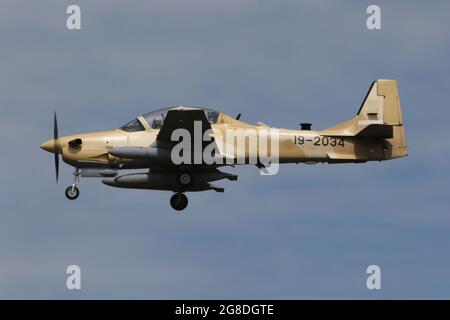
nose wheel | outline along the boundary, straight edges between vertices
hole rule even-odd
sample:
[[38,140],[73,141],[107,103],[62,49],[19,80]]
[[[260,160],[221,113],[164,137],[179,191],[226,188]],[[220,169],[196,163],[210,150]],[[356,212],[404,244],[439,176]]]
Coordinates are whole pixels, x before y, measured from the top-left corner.
[[175,210],[180,211],[186,208],[188,204],[188,199],[186,195],[182,193],[175,193],[170,199],[170,203],[171,207]]
[[66,188],[65,192],[65,196],[70,200],[74,200],[78,198],[80,193],[79,189],[77,187],[73,186],[70,186]]
[[80,194],[78,187],[77,187],[80,181],[81,170],[78,168],[76,168],[73,174],[74,174],[74,180],[72,185],[66,188],[65,192],[65,196],[70,200],[74,200],[78,198]]

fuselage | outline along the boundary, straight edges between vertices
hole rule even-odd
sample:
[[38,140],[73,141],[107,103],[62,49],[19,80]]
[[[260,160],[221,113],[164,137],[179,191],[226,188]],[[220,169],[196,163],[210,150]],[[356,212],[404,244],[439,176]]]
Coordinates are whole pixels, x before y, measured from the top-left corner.
[[[386,160],[383,142],[378,139],[360,141],[357,137],[336,137],[323,135],[321,131],[280,129],[269,127],[263,124],[251,125],[220,113],[215,123],[211,124],[214,138],[220,152],[229,156],[235,156],[234,164],[248,164],[250,158],[257,156],[261,149],[258,142],[252,144],[248,141],[239,145],[236,140],[243,134],[250,131],[256,136],[257,141],[270,135],[271,141],[276,141],[278,145],[277,163],[309,163],[326,162],[330,163],[349,162],[363,162],[373,160]],[[75,167],[108,166],[128,168],[147,168],[152,160],[139,160],[116,157],[108,152],[112,149],[122,147],[148,147],[155,144],[159,128],[154,128],[142,117],[138,117],[145,130],[135,131],[127,131],[122,128],[106,131],[65,136],[59,138],[59,150],[65,162]],[[50,152],[54,152],[54,140],[49,140],[40,146]],[[236,139],[230,141],[226,139],[228,131],[237,132]],[[70,143],[79,139],[81,143],[74,145]],[[269,141],[267,148],[269,154],[271,153]]]

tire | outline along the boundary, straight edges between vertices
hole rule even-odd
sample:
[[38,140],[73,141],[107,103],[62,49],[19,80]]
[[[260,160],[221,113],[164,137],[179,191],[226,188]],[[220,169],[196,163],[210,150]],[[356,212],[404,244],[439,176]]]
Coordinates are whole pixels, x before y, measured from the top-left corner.
[[187,187],[191,186],[193,182],[193,178],[191,174],[187,172],[182,172],[178,175],[177,180],[177,182],[180,186]]
[[188,204],[188,199],[186,195],[182,193],[175,193],[170,199],[170,203],[171,207],[175,210],[180,211],[186,208]]
[[65,196],[70,200],[74,200],[78,198],[80,193],[79,188],[70,186],[66,188],[65,192]]

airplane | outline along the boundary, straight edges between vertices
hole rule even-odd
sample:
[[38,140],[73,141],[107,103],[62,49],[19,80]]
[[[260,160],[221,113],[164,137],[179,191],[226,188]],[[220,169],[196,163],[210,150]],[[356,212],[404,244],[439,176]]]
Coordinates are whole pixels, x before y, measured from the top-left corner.
[[[240,121],[240,115],[233,117],[208,108],[179,106],[167,108],[144,114],[116,129],[100,132],[88,133],[59,137],[56,111],[54,115],[54,138],[44,142],[40,147],[45,150],[54,154],[56,181],[59,175],[59,154],[64,162],[75,168],[73,184],[65,189],[65,196],[71,200],[77,199],[80,193],[78,186],[81,177],[100,177],[105,185],[122,188],[165,190],[174,192],[170,199],[170,206],[177,211],[185,209],[188,204],[187,192],[212,190],[223,193],[224,188],[215,185],[210,182],[225,179],[232,181],[238,180],[236,175],[220,171],[219,167],[250,163],[249,158],[256,157],[255,165],[263,171],[274,164],[295,163],[313,164],[318,163],[363,163],[369,161],[383,161],[407,156],[408,152],[396,80],[379,79],[373,82],[355,117],[347,121],[320,131],[312,131],[310,123],[301,123],[299,129],[282,129],[272,128],[261,122],[254,125]],[[207,163],[202,158],[200,162],[175,162],[172,152],[181,138],[174,142],[173,136],[180,128],[194,136],[199,127],[202,138],[209,136],[210,144],[214,145],[211,155],[214,159],[225,160]],[[229,141],[224,140],[225,130],[252,129],[259,138],[263,131],[278,146],[277,157],[264,162],[259,157],[262,144],[252,145],[247,141],[239,146],[235,140]],[[195,141],[186,145],[192,149],[182,151],[179,155],[185,152],[188,157],[183,159],[192,159],[195,152],[204,151],[207,145],[203,139],[194,149]],[[119,175],[119,170],[145,169],[145,171]]]

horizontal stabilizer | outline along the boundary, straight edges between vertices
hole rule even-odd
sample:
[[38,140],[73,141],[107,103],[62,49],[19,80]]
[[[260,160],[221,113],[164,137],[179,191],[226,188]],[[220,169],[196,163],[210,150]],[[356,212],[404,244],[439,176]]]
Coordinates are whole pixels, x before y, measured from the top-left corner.
[[377,139],[389,139],[393,138],[393,125],[373,124],[366,127],[357,134],[356,137],[360,138]]
[[370,139],[389,139],[393,138],[393,125],[377,124],[371,124],[367,125],[361,125],[353,128],[354,130],[341,131],[327,130],[320,133],[324,136],[343,137],[354,137]]

